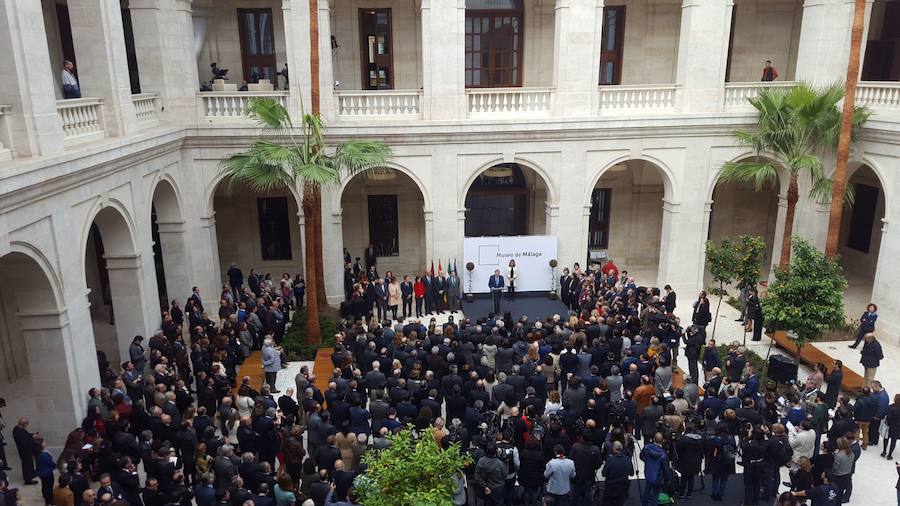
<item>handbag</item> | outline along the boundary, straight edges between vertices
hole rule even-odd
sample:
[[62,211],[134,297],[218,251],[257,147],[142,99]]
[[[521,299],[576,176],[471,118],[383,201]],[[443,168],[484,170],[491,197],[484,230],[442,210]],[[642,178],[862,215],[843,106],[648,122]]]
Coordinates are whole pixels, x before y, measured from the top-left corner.
[[889,437],[889,431],[890,429],[888,425],[884,419],[883,419],[879,425],[878,433],[880,438],[888,439]]

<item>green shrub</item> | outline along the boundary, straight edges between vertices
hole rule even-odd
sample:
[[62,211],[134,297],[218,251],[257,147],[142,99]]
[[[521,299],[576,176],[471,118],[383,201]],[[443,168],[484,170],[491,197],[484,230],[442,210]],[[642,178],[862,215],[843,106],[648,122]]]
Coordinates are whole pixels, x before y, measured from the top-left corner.
[[291,323],[291,327],[286,331],[283,345],[288,361],[307,361],[315,359],[318,349],[323,348],[333,348],[335,343],[334,336],[337,330],[337,322],[329,316],[320,313],[319,325],[323,342],[317,345],[306,344],[307,327],[306,308],[295,311]]
[[[753,364],[758,374],[761,378],[765,376],[767,368],[764,358],[760,356],[749,348],[746,348],[743,355],[749,363]],[[724,365],[728,359],[728,352],[731,345],[726,343],[727,344],[719,344],[717,348],[723,367],[723,375],[725,374]],[[701,362],[707,349],[707,347],[703,347],[701,351]]]

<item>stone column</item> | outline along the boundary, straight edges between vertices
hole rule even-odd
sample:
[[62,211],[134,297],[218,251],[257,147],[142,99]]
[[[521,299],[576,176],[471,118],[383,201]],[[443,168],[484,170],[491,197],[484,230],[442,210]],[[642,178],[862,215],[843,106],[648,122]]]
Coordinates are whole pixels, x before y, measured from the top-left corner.
[[47,155],[63,151],[62,123],[57,112],[55,90],[57,80],[51,67],[41,2],[33,0],[8,0],[0,4],[0,60],[0,104],[11,106],[6,119],[11,145],[5,147],[12,150],[19,157]]
[[77,67],[82,96],[87,97],[99,97],[103,99],[103,119],[106,132],[112,136],[125,136],[134,131],[136,125],[135,110],[131,100],[131,90],[119,0],[70,0],[68,4]]
[[[186,228],[184,221],[157,221],[161,251],[164,267],[166,290],[168,299],[186,300],[192,292],[192,276],[190,270],[190,262],[188,257]],[[219,292],[201,292],[212,296]]]
[[683,0],[676,73],[676,82],[681,88],[681,106],[684,111],[695,112],[715,112],[722,109],[724,97],[724,83],[727,66],[727,54],[729,41],[733,0]]
[[320,94],[320,108],[322,117],[329,121],[336,119],[337,113],[334,89],[333,53],[331,47],[331,21],[329,0],[318,0],[319,14],[318,18],[319,24],[319,72]]
[[[200,238],[194,251],[198,254],[192,255],[198,262],[194,269],[195,275],[201,279],[192,282],[201,288],[202,293],[218,294],[218,289],[224,281],[224,273],[221,268],[220,262],[216,227],[215,212],[210,212],[209,216],[201,216],[199,220]],[[249,273],[245,272],[245,279]]]
[[882,220],[882,235],[876,269],[876,275],[873,288],[872,300],[879,308],[879,317],[876,334],[881,341],[896,346],[900,340],[900,318],[896,315],[900,314],[900,303],[896,294],[896,285],[897,275],[896,270],[891,268],[892,259],[897,258],[897,254],[900,250],[900,236],[896,232],[896,227],[889,227],[891,220],[886,217]]
[[194,49],[191,0],[130,0],[129,4],[142,93],[159,92],[162,107],[161,118],[170,123],[192,124],[196,122],[196,95],[199,85]]
[[[431,210],[423,208],[423,216],[425,228],[425,262],[426,261],[434,256],[434,214]],[[461,256],[456,257],[461,259]]]
[[555,6],[555,22],[554,39],[553,84],[555,88],[555,116],[586,116],[591,115],[598,100],[597,78],[600,59],[603,0],[557,0]]
[[[796,79],[805,81],[815,85],[821,86],[845,80],[850,50],[850,34],[852,26],[854,6],[854,0],[805,0],[803,4],[802,23],[798,51],[796,71]],[[867,1],[863,39],[862,58],[864,54],[869,22],[871,15],[872,1]]]
[[327,298],[331,304],[338,304],[344,300],[343,281],[343,220],[342,209],[338,208],[327,214],[323,208],[323,216],[330,216],[329,220],[323,222],[323,236],[330,239],[323,241],[323,261],[325,272],[318,275],[324,277]]
[[[109,280],[120,358],[121,362],[129,359],[129,346],[135,335],[142,335],[146,336],[155,330],[159,325],[151,326],[149,321],[145,318],[142,284],[141,261],[141,255],[104,255]],[[108,356],[111,363],[115,364],[115,357]],[[155,284],[151,293],[156,294]],[[158,294],[151,299],[158,300]],[[151,290],[147,290],[148,298]],[[217,290],[210,293],[218,293]]]
[[295,124],[299,124],[301,110],[309,111],[311,94],[310,81],[310,50],[309,21],[310,21],[308,0],[283,0],[282,6],[283,12],[286,49],[290,76],[288,109]]
[[[33,402],[34,408],[30,414],[34,429],[39,430],[51,446],[62,446],[73,426],[78,425],[85,415],[84,406],[87,390],[100,384],[96,356],[93,352],[93,342],[77,342],[73,337],[65,309],[53,311],[19,312],[17,316],[19,327],[26,345],[31,381],[27,404]],[[77,352],[80,346],[91,353],[82,361]]]
[[422,38],[423,112],[424,119],[459,119],[467,117],[466,107],[464,64],[464,42],[465,0],[422,0],[421,5]]

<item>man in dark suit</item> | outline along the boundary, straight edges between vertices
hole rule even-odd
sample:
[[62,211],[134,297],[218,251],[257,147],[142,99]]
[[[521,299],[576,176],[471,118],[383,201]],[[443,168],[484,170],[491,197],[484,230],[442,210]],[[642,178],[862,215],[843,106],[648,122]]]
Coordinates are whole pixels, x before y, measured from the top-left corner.
[[493,303],[493,311],[496,315],[500,313],[500,296],[505,284],[504,277],[500,274],[500,270],[496,269],[489,280],[489,289],[490,287]]
[[373,244],[370,242],[364,253],[365,258],[366,270],[373,266],[376,266],[377,262],[377,255]]
[[385,318],[387,310],[387,300],[388,294],[387,289],[382,279],[379,278],[374,281],[375,303],[377,311],[377,317],[379,321],[383,320]]
[[426,274],[422,280],[425,286],[424,303],[425,301],[425,311],[426,315],[431,315],[434,311],[434,304],[435,306],[433,287],[434,283],[434,279],[432,274],[429,270]]
[[353,266],[353,273],[355,278],[358,277],[359,273],[363,270],[360,257],[356,257]]
[[570,287],[572,282],[572,278],[568,268],[564,268],[562,275],[560,278],[560,297],[565,306],[569,308],[570,296]]
[[412,314],[412,310],[414,295],[414,286],[408,276],[404,276],[400,286],[401,290],[402,304],[402,320],[404,320]]
[[344,286],[345,300],[350,300],[355,282],[356,277],[354,274],[352,265],[348,262],[345,266],[344,277]]
[[434,307],[438,314],[443,314],[445,307],[445,299],[446,279],[442,271],[437,278],[433,278],[433,287]]
[[34,480],[35,474],[35,444],[34,435],[27,430],[30,421],[24,417],[19,419],[18,424],[13,429],[12,433],[22,464],[23,480],[26,485],[33,485],[38,482]]
[[200,295],[200,289],[195,285],[192,289],[192,294],[189,299],[194,302],[194,306],[199,308],[202,313],[204,309]]

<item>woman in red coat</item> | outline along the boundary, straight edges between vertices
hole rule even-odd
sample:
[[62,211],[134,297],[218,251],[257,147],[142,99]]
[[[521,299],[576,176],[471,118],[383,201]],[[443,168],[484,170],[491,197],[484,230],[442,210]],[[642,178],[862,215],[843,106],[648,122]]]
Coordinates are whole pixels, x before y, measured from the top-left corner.
[[423,308],[424,298],[426,288],[421,276],[416,276],[413,288],[414,295],[415,299],[416,317],[418,318],[422,317],[422,312]]

